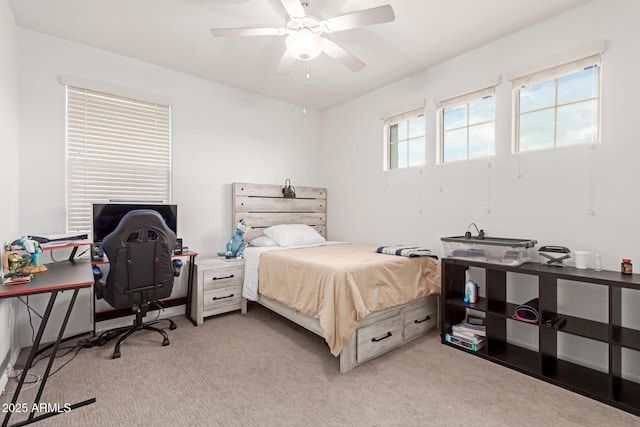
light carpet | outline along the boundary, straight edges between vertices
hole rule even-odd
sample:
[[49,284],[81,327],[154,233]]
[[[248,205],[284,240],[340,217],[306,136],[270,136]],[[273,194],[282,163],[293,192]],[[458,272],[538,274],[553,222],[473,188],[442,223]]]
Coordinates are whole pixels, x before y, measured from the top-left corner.
[[[73,403],[96,396],[96,403],[39,422],[37,426],[106,426],[139,424],[159,426],[490,426],[538,425],[551,426],[639,426],[640,418],[609,406],[441,344],[437,330],[342,375],[339,371],[339,360],[331,355],[322,339],[256,304],[251,304],[248,314],[230,313],[206,319],[203,325],[195,327],[184,317],[174,318],[179,328],[168,332],[172,344],[163,348],[159,334],[145,331],[134,334],[122,345],[122,358],[110,359],[114,344],[81,350],[76,358],[49,379],[42,401],[48,403]],[[37,363],[34,371],[43,373],[47,361]],[[69,355],[57,360],[54,370],[70,359]],[[25,399],[33,394],[34,388],[24,392]],[[16,385],[12,378],[7,386],[8,390]],[[10,396],[3,395],[2,402],[10,401]],[[24,349],[20,359],[27,358]]]

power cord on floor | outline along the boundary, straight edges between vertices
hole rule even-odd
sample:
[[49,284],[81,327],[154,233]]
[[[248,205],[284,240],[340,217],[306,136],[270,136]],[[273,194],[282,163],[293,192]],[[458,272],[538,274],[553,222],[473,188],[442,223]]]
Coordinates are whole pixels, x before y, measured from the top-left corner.
[[[75,351],[75,352],[71,358],[65,362],[55,370],[49,373],[49,377],[51,377],[76,358],[81,349],[86,348],[81,343],[87,340],[81,340],[74,346],[62,347],[58,348],[58,351],[63,350],[68,350],[61,354],[56,354],[56,359],[64,357],[71,353]],[[32,364],[34,366],[44,359],[49,359],[51,354],[42,352],[38,357]]]
[[[32,373],[28,373],[23,384],[22,390],[27,390],[36,386],[40,382],[41,378],[38,374]],[[8,375],[8,379],[14,379],[18,380],[22,374],[22,370],[14,370],[12,367]],[[9,390],[5,389],[2,393],[2,395],[10,395],[14,394],[15,390]],[[34,379],[29,380],[30,375]]]

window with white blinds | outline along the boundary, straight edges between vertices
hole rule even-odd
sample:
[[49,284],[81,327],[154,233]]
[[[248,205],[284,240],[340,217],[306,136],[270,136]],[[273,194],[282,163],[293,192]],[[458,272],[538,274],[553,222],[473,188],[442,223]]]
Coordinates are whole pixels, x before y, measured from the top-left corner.
[[116,95],[79,87],[67,85],[66,135],[67,149],[67,232],[90,232],[92,228],[92,203],[114,201],[157,202],[168,202],[171,198],[171,163],[170,106]]

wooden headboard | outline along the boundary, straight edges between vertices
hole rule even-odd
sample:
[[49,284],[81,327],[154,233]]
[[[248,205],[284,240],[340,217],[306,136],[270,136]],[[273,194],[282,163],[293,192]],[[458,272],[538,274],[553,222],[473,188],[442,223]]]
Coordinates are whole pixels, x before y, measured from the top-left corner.
[[282,191],[283,185],[273,185],[242,183],[233,183],[233,229],[241,218],[252,225],[253,229],[245,235],[245,239],[249,241],[263,234],[263,230],[270,226],[280,224],[306,224],[312,227],[326,239],[326,188],[320,188],[295,186],[296,198],[284,198]]

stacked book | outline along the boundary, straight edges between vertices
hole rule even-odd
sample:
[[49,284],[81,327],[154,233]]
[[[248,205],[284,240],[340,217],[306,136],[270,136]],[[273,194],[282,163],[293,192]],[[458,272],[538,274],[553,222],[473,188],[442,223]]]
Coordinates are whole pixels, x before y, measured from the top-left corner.
[[29,274],[17,273],[5,277],[3,283],[5,285],[11,285],[29,283],[33,277],[33,274]]
[[486,339],[486,326],[483,325],[473,324],[466,321],[452,326],[451,332],[446,334],[445,338],[447,342],[466,348],[473,351],[476,351],[484,347]]

